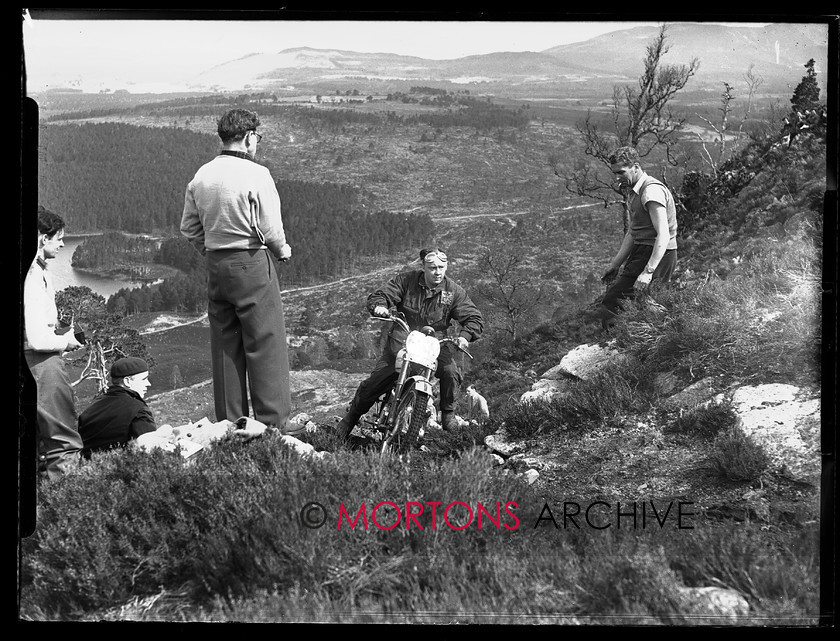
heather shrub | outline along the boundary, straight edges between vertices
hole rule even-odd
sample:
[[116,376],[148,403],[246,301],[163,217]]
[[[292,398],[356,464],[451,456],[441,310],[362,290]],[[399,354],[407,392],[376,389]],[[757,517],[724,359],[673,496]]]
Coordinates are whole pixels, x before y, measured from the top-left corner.
[[560,395],[545,399],[536,399],[508,404],[500,416],[499,422],[505,425],[506,431],[515,438],[524,438],[553,431],[580,431],[594,428],[601,425],[623,425],[623,417],[650,409],[650,399],[639,390],[640,382],[635,375],[622,369],[606,368],[602,372],[588,380],[570,380],[566,382],[566,387]]
[[720,432],[737,425],[738,417],[731,405],[724,403],[713,403],[708,405],[697,407],[683,413],[662,429],[666,433],[677,434],[695,437],[705,440],[711,440]]
[[529,401],[513,402],[507,405],[501,413],[499,421],[504,426],[507,433],[515,439],[530,438],[548,430],[562,429],[562,414],[559,410],[557,402],[537,399]]
[[[680,529],[648,523],[648,529],[596,529],[536,522],[544,501],[518,480],[495,472],[491,459],[481,448],[470,448],[444,460],[381,459],[377,453],[338,451],[322,459],[304,459],[288,451],[278,438],[268,436],[249,443],[224,442],[188,466],[173,454],[124,451],[101,457],[80,471],[42,489],[37,532],[23,541],[21,594],[24,618],[44,620],[103,618],[182,621],[471,622],[561,622],[567,619],[651,623],[679,623],[679,587],[723,580],[738,589],[751,584],[750,601],[794,599],[785,607],[792,614],[813,606],[814,595],[795,592],[799,581],[814,587],[813,558],[807,551],[760,549],[760,540],[731,539],[731,528]],[[314,500],[324,506],[327,522],[321,527],[305,527],[303,507]],[[408,501],[427,506],[423,512],[406,519]],[[787,577],[773,576],[780,563],[788,568]],[[460,500],[473,508],[472,522],[465,505],[444,506]],[[380,527],[374,526],[372,506],[385,502],[375,513]],[[477,528],[478,502],[486,508]],[[428,506],[441,502],[434,516]]]
[[764,625],[784,625],[804,616],[816,617],[819,612],[819,568],[820,555],[819,526],[814,524],[804,527],[801,534],[785,544],[769,543],[760,523],[746,523],[737,528],[707,527],[695,529],[691,534],[674,540],[670,558],[670,567],[679,573],[687,586],[704,586],[713,582],[738,591],[752,601],[762,603],[767,612],[772,613]]
[[677,371],[690,380],[729,371],[756,350],[757,334],[751,327],[755,314],[755,301],[749,292],[715,279],[691,285],[683,289],[664,289],[657,292],[655,305],[644,302],[630,304],[624,314],[620,315],[615,327],[615,335],[619,345],[641,361],[655,363],[659,371]]
[[679,614],[681,603],[679,589],[682,585],[677,574],[669,566],[662,549],[640,550],[632,555],[618,554],[601,559],[601,563],[593,564],[592,568],[584,572],[586,589],[580,600],[580,606],[583,613],[622,617],[616,620],[632,624],[669,623],[675,624],[684,621]]
[[754,438],[747,434],[738,426],[733,426],[720,433],[713,442],[709,459],[715,472],[722,478],[730,481],[741,482],[756,482],[769,467],[770,461],[768,454]]
[[[321,590],[349,606],[372,595],[410,593],[415,576],[408,566],[399,572],[394,563],[416,564],[410,555],[469,557],[489,545],[490,537],[503,543],[511,531],[484,518],[484,530],[424,532],[419,526],[429,528],[432,514],[423,514],[408,527],[405,518],[393,531],[377,528],[373,524],[337,527],[342,504],[352,519],[364,503],[367,511],[382,500],[405,506],[406,501],[465,501],[474,507],[482,501],[497,520],[496,503],[510,500],[527,507],[527,490],[510,479],[488,473],[493,461],[481,450],[466,452],[457,459],[413,470],[399,458],[382,460],[377,453],[361,454],[340,451],[323,460],[299,458],[275,437],[267,436],[248,444],[229,442],[216,447],[189,466],[172,454],[125,451],[98,458],[83,470],[43,489],[37,532],[23,541],[22,589],[31,614],[66,617],[75,613],[111,607],[139,596],[158,594],[162,586],[199,605],[218,597],[225,599],[245,598],[259,590],[284,592],[298,586]],[[302,507],[313,500],[323,504],[330,521],[319,529],[307,529],[301,521]],[[379,513],[383,524],[394,522],[395,515],[388,506]]]
[[638,378],[626,371],[606,369],[590,379],[572,382],[569,388],[569,392],[556,400],[560,407],[567,423],[567,429],[583,428],[604,423],[621,425],[621,416],[634,414],[650,408],[647,398],[639,392],[640,382]]
[[429,429],[424,432],[423,441],[430,455],[448,457],[452,457],[454,453],[467,451],[474,447],[483,447],[485,439],[488,435],[493,434],[498,428],[498,421],[492,418],[481,424],[470,422],[452,433],[437,429]]
[[812,382],[818,378],[820,341],[820,251],[816,242],[799,234],[782,242],[767,240],[746,243],[736,268],[725,280],[709,273],[706,278],[690,281],[684,287],[658,288],[652,295],[630,303],[618,318],[613,332],[619,346],[639,363],[647,363],[659,371],[674,371],[687,380],[720,375],[743,381],[790,382],[791,373],[804,382]]

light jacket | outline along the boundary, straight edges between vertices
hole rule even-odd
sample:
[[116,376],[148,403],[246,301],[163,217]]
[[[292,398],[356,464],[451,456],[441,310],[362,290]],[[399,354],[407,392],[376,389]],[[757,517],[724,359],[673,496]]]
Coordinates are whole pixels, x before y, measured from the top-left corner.
[[70,334],[56,334],[58,315],[52,278],[47,269],[46,261],[39,257],[31,264],[24,281],[23,301],[24,315],[24,349],[40,352],[61,352],[66,351]]
[[231,249],[258,249],[267,248],[279,261],[286,240],[281,213],[281,202],[274,182],[268,169],[250,159],[227,153],[223,153],[201,167],[186,187],[184,208],[180,228],[182,234],[203,254],[207,251]]

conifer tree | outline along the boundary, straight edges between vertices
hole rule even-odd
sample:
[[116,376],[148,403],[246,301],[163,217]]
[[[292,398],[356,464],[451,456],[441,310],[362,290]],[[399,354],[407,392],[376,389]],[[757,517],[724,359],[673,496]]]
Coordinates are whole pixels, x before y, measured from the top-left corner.
[[814,58],[812,58],[805,64],[806,74],[795,89],[790,101],[793,107],[793,111],[802,113],[815,108],[819,105],[820,97],[820,90],[817,81]]

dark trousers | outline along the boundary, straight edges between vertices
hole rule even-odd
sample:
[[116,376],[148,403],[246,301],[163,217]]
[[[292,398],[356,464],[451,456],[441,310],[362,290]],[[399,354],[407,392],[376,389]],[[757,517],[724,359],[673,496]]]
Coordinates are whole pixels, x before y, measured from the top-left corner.
[[286,427],[291,411],[289,365],[283,306],[276,263],[266,250],[220,250],[207,252],[208,280],[208,314],[211,331],[211,352],[216,420],[234,420],[249,415],[248,389],[255,420],[282,429]]
[[[384,352],[377,362],[370,376],[362,382],[357,390],[348,412],[355,422],[365,414],[379,397],[387,391],[396,381],[398,374],[395,370],[396,353],[391,349],[389,340]],[[458,393],[462,379],[461,371],[454,359],[455,348],[448,344],[444,344],[439,355],[435,375],[440,380],[440,398],[439,407],[442,412],[451,412],[455,410]]]
[[[606,327],[619,311],[622,301],[635,298],[634,285],[638,276],[643,272],[653,251],[653,246],[647,245],[635,244],[632,249],[618,277],[608,288],[601,303],[601,316],[602,322]],[[651,285],[655,282],[665,283],[670,281],[676,265],[677,257],[677,249],[671,249],[666,251],[664,255],[652,276]]]
[[80,454],[83,444],[77,429],[77,416],[74,393],[64,360],[58,352],[37,352],[26,349],[25,358],[36,385],[36,405],[37,421],[40,437],[40,450],[46,459],[46,473],[48,478],[52,480],[60,477],[69,470],[78,466],[80,462]]

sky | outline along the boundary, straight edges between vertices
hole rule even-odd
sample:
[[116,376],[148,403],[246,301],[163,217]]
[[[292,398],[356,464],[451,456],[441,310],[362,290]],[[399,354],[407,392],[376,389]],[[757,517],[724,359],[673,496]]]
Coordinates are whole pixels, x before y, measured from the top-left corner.
[[585,40],[607,32],[643,25],[658,26],[658,22],[634,22],[609,20],[569,21],[564,19],[532,21],[355,20],[215,20],[213,12],[203,12],[203,19],[168,19],[166,12],[151,15],[158,19],[87,19],[91,11],[57,11],[24,15],[23,45],[28,91],[38,91],[76,78],[90,87],[119,78],[137,84],[159,84],[161,91],[217,65],[253,53],[272,53],[295,47],[401,54],[439,60],[504,51],[540,51],[563,44]]

